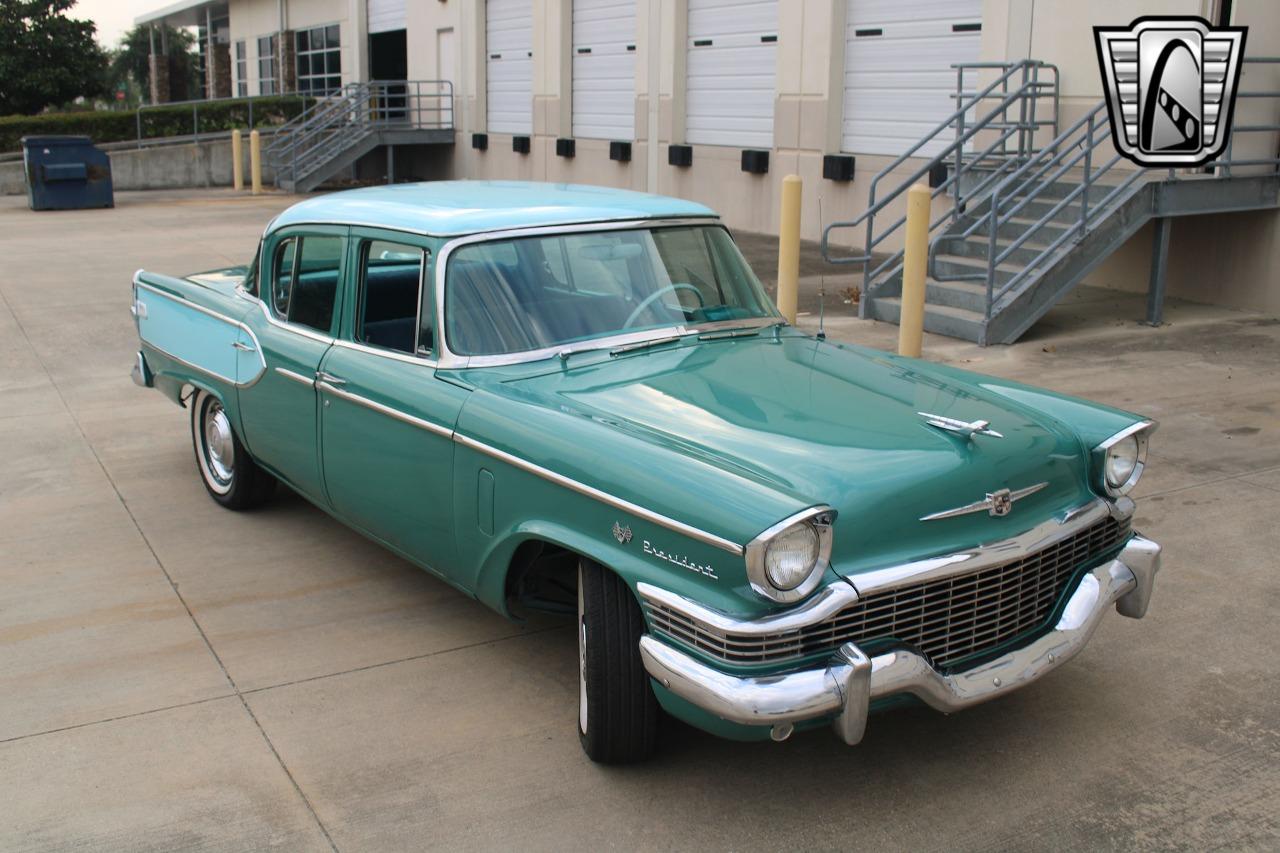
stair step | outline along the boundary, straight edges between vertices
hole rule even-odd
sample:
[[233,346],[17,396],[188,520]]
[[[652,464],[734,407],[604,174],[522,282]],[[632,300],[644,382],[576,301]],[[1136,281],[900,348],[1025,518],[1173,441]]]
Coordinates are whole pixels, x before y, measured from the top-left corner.
[[[988,241],[975,235],[961,240],[953,240],[945,244],[946,254],[960,258],[977,259],[985,263],[988,256]],[[1014,250],[1006,260],[1011,263],[1022,266],[1034,261],[1044,249],[1045,245],[1033,245],[1034,241],[1030,240]],[[997,253],[1005,251],[1011,241],[997,242]]]
[[[926,301],[923,326],[926,331],[976,342],[980,340],[984,322],[983,313],[949,306],[930,304]],[[899,323],[901,312],[901,300],[896,297],[882,297],[875,300],[872,306],[872,315],[876,319],[895,324]]]
[[[997,232],[998,238],[1017,239],[1035,224],[1036,219],[1024,219],[1019,217],[1007,221],[1000,225]],[[1033,240],[1044,245],[1054,241],[1069,230],[1069,225],[1050,221],[1036,230]],[[967,214],[960,218],[956,224],[949,229],[958,232],[964,231],[979,220],[972,214]],[[973,236],[981,235],[985,239],[989,234],[989,223],[983,220]]]
[[[971,281],[979,280],[985,282],[987,274],[987,264],[985,260],[966,258],[947,254],[937,256],[930,271],[944,279],[953,276],[980,276],[980,279],[967,279]],[[1001,284],[1007,282],[1022,271],[1023,267],[1006,263],[997,266],[994,278],[996,282]]]
[[985,305],[986,283],[965,281],[937,281],[929,278],[926,282],[926,306],[957,308],[978,313],[983,313]]

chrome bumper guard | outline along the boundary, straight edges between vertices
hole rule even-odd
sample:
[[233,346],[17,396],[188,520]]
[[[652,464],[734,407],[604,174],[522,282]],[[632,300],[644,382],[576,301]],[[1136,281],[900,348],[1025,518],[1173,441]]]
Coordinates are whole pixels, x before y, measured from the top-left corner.
[[134,365],[131,371],[131,377],[133,382],[140,387],[153,387],[154,383],[154,378],[143,353],[140,349],[137,353]]
[[1026,685],[1068,661],[1085,646],[1112,603],[1120,614],[1133,618],[1144,617],[1160,561],[1160,545],[1135,534],[1117,557],[1083,575],[1052,630],[1029,644],[966,671],[947,675],[935,670],[926,659],[910,651],[896,650],[870,658],[853,643],[843,644],[827,667],[773,676],[738,677],[720,671],[648,634],[640,639],[640,650],[647,672],[668,690],[709,712],[733,723],[771,726],[778,740],[786,737],[796,722],[834,715],[832,723],[837,734],[850,746],[862,740],[871,701],[899,694],[911,694],[943,713],[957,711],[995,698]]

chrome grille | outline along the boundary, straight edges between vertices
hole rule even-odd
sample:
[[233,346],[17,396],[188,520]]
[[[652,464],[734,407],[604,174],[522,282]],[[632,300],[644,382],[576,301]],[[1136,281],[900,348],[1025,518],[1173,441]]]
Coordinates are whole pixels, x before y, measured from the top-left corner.
[[869,594],[822,622],[779,634],[751,635],[721,631],[656,602],[646,602],[653,629],[732,664],[758,664],[783,662],[820,652],[832,652],[846,641],[864,645],[875,642],[912,647],[939,668],[994,648],[1046,623],[1075,571],[1120,544],[1130,533],[1130,521],[1108,517],[1043,549],[993,567]]

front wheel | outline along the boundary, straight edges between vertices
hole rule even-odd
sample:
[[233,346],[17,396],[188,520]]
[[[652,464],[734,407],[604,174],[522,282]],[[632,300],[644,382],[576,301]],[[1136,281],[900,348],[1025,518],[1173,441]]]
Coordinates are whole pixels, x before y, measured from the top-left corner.
[[191,405],[191,429],[197,466],[204,484],[211,497],[222,506],[236,510],[248,509],[264,503],[274,492],[276,481],[274,477],[259,467],[250,457],[235,434],[228,415],[219,399],[205,391],[197,391]]
[[578,728],[583,749],[593,761],[609,764],[633,763],[648,758],[656,749],[659,708],[639,651],[639,641],[645,630],[643,617],[638,604],[626,585],[618,576],[599,565],[584,559],[579,562],[578,592],[579,710]]

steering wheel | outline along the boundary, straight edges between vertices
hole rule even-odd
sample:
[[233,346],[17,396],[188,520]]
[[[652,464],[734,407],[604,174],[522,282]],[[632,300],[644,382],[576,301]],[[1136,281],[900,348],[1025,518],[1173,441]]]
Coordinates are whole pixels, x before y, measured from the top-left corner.
[[685,283],[673,283],[658,290],[643,299],[631,313],[621,328],[630,328],[637,318],[653,303],[666,293],[681,290],[686,290],[694,293],[701,308],[706,306],[701,293],[695,286]]

